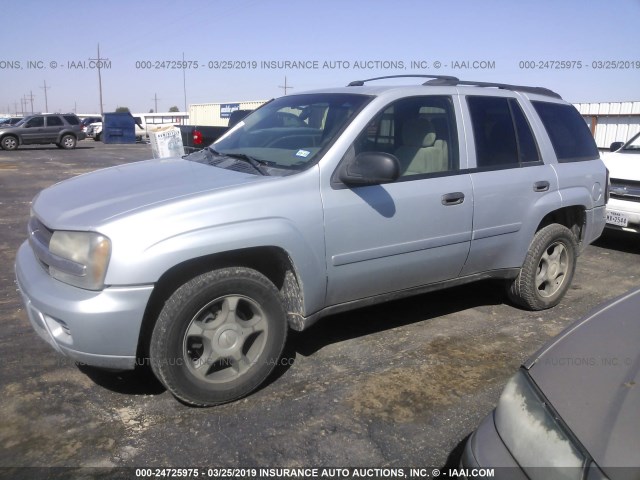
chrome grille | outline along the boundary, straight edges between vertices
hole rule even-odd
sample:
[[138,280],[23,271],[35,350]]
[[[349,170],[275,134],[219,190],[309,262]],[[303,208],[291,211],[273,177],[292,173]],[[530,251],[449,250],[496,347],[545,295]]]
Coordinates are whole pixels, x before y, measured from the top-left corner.
[[35,217],[32,216],[28,224],[28,238],[33,250],[41,264],[48,270],[49,265],[46,261],[47,257],[48,259],[49,245],[53,232],[53,231],[49,229]]
[[640,202],[640,181],[627,180],[623,179],[615,179],[611,178],[610,197],[620,200],[636,202]]

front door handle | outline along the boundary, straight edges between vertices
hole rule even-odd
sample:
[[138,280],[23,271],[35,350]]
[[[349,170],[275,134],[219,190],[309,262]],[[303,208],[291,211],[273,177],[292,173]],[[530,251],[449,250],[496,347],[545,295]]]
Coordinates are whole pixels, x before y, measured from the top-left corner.
[[446,206],[458,205],[463,203],[465,197],[464,193],[460,192],[454,192],[442,195],[441,200],[442,204]]
[[539,181],[534,183],[533,190],[536,192],[544,192],[548,191],[550,187],[550,183],[547,181]]

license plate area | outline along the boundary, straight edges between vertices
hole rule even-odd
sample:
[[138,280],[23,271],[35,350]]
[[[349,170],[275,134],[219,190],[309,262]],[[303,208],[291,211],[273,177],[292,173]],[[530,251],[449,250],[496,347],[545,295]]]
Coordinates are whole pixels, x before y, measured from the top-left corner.
[[622,227],[627,227],[629,221],[628,217],[624,214],[620,212],[610,211],[606,211],[606,223],[617,226]]

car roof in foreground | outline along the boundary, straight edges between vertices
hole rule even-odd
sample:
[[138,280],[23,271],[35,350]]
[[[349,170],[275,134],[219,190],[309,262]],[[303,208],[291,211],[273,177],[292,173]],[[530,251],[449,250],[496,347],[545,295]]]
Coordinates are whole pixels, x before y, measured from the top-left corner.
[[[528,370],[531,377],[569,427],[598,464],[606,471],[606,467],[637,467],[640,462],[637,455],[637,445],[640,438],[640,301],[640,289],[636,289],[607,303],[573,324],[541,349],[522,366]],[[616,477],[615,472],[611,471],[607,473],[612,478]]]

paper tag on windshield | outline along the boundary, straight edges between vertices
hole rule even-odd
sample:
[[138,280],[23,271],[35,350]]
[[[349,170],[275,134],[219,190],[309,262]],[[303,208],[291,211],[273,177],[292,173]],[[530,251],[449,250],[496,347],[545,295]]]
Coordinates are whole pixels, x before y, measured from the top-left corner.
[[300,149],[302,150],[298,150],[296,154],[295,154],[296,156],[306,158],[310,153],[309,151]]

